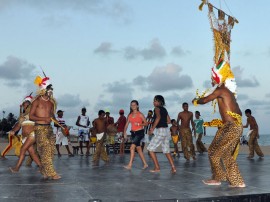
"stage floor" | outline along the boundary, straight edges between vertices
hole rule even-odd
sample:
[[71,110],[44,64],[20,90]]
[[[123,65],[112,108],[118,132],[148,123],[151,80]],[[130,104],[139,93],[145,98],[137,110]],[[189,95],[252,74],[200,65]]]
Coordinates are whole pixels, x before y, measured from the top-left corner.
[[[177,169],[177,174],[171,174],[169,165],[166,158],[163,154],[158,154],[161,169],[161,173],[150,173],[149,169],[145,170],[141,170],[142,164],[137,154],[131,171],[126,170],[122,167],[129,161],[129,153],[124,156],[114,155],[110,155],[111,161],[109,165],[105,165],[102,161],[99,167],[92,167],[92,156],[88,157],[82,156],[69,157],[65,154],[61,158],[55,157],[54,164],[56,169],[63,178],[57,181],[47,180],[43,180],[37,170],[36,166],[30,167],[22,166],[20,173],[12,174],[7,167],[14,165],[17,159],[15,156],[8,156],[6,160],[0,160],[0,202],[14,201],[25,202],[27,201],[62,202],[68,201],[73,202],[78,201],[82,202],[95,201],[94,199],[98,199],[103,202],[124,201],[140,201],[153,200],[167,201],[164,199],[179,199],[179,201],[190,201],[188,200],[210,197],[233,196],[270,193],[270,160],[269,155],[262,159],[256,158],[252,160],[246,159],[246,155],[240,154],[237,160],[242,174],[245,180],[247,188],[229,188],[227,183],[224,183],[220,186],[206,186],[201,181],[211,176],[207,153],[202,155],[197,155],[197,160],[188,162],[184,159],[182,153],[180,158],[175,158],[175,162]],[[146,153],[146,158],[149,163],[149,168],[154,167],[150,158]]]

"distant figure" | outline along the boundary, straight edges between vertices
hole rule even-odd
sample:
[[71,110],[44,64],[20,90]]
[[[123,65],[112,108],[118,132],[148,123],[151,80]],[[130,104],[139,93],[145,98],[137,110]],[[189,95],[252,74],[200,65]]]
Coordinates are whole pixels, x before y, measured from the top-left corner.
[[[66,137],[63,133],[61,129],[61,127],[56,124],[54,124],[54,127],[56,127],[56,147],[58,154],[59,157],[61,157],[61,154],[59,150],[60,145],[65,146],[69,157],[73,157],[74,156],[70,151],[69,146],[69,142],[68,137]],[[56,119],[60,125],[61,124],[62,126],[66,126],[65,121],[63,117],[63,115],[64,111],[60,110],[58,110]]]
[[141,143],[142,151],[144,150],[145,144],[145,143],[149,143],[154,135],[155,134],[153,134],[149,136],[148,133],[150,129],[152,126],[154,120],[153,119],[153,111],[151,110],[149,110],[147,115],[146,120],[148,124],[148,125],[144,127],[144,132],[145,136],[142,140]]
[[206,129],[207,128],[203,127],[204,120],[201,118],[199,117],[201,116],[199,111],[196,111],[195,114],[195,119],[196,117],[195,121],[194,119],[195,127],[196,134],[195,139],[197,135],[198,137],[196,141],[196,143],[197,151],[201,154],[203,154],[203,152],[207,152],[207,150],[202,141],[202,135],[206,136]]
[[257,155],[261,158],[265,156],[264,155],[261,150],[258,143],[257,139],[259,139],[258,127],[257,123],[255,119],[251,114],[252,113],[250,109],[246,109],[245,112],[246,117],[247,115],[247,121],[246,125],[243,126],[243,128],[248,128],[249,125],[250,127],[250,132],[248,144],[249,148],[249,156],[246,158],[250,159],[254,158],[254,151],[255,151]]
[[[195,148],[193,143],[192,132],[193,131],[195,137],[195,125],[193,119],[193,113],[189,111],[188,110],[188,103],[184,102],[182,105],[183,111],[178,114],[177,123],[180,129],[180,133],[182,138],[181,143],[184,156],[187,161],[189,161],[191,156],[194,159],[192,160],[196,160]],[[192,125],[192,130],[190,129],[190,125]],[[179,121],[181,121],[180,127],[179,125]]]
[[149,135],[153,134],[153,132],[156,128],[156,134],[155,134],[147,148],[154,163],[154,169],[153,169],[149,171],[155,173],[160,172],[160,166],[156,155],[155,152],[159,145],[161,144],[163,153],[164,153],[168,160],[170,164],[171,168],[171,173],[176,173],[176,169],[171,155],[170,152],[170,144],[169,146],[170,134],[168,128],[168,123],[172,122],[171,121],[168,113],[165,107],[165,102],[164,97],[160,95],[155,95],[153,103],[155,108],[154,109],[154,122],[149,132]]
[[86,155],[87,156],[91,155],[90,154],[90,142],[89,144],[90,138],[89,128],[90,122],[89,118],[86,114],[86,109],[85,107],[81,109],[81,112],[82,114],[78,116],[76,123],[77,126],[79,126],[78,134],[80,147],[80,151],[81,151],[80,155],[83,156],[83,143],[85,143],[87,148]]
[[140,144],[142,139],[144,138],[144,126],[148,125],[144,116],[139,110],[139,104],[137,100],[132,100],[130,104],[130,110],[124,130],[124,136],[126,141],[127,137],[127,133],[126,132],[129,124],[131,124],[131,138],[130,155],[130,159],[129,164],[123,167],[129,170],[133,167],[132,166],[135,155],[135,149],[136,149],[141,159],[143,164],[143,168],[141,169],[145,169],[149,166],[148,165],[146,161]]
[[117,131],[116,138],[117,138],[120,145],[120,149],[119,153],[120,155],[124,154],[125,141],[124,140],[124,130],[126,123],[127,120],[125,116],[124,115],[124,110],[122,109],[119,110],[119,115],[120,115],[116,123],[115,122],[115,126],[117,126]]
[[174,146],[174,152],[173,156],[175,157],[177,154],[177,157],[180,157],[178,146],[178,143],[180,139],[179,134],[179,129],[177,125],[177,123],[175,119],[172,119],[171,122],[172,126],[170,128],[171,136]]
[[93,156],[93,166],[99,166],[99,161],[101,157],[103,161],[107,163],[109,162],[109,159],[106,150],[105,152],[105,147],[104,145],[106,137],[106,130],[107,120],[103,117],[105,116],[105,112],[102,110],[101,109],[98,113],[98,119],[97,117],[94,121],[93,127],[96,133],[97,140],[96,144],[96,148],[95,152]]
[[110,111],[111,110],[107,109],[105,111],[106,127],[107,133],[106,140],[107,138],[107,143],[113,147],[113,153],[116,154],[115,143],[115,135],[112,135],[117,133],[113,132],[117,130],[115,127],[114,122],[114,118],[110,116]]

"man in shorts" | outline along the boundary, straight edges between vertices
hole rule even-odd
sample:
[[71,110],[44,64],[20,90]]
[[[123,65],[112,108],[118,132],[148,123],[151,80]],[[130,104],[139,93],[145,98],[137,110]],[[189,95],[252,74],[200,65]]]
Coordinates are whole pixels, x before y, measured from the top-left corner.
[[[61,154],[59,150],[60,145],[65,146],[67,150],[68,154],[69,157],[73,157],[74,156],[70,151],[68,144],[69,143],[68,139],[63,133],[61,129],[61,127],[56,124],[54,124],[54,127],[56,127],[56,148],[58,153],[58,157],[61,157]],[[57,111],[57,115],[56,119],[62,126],[66,126],[65,121],[63,118],[63,112],[65,111],[59,110]]]
[[81,109],[82,114],[78,116],[76,123],[76,124],[79,128],[78,133],[80,148],[81,154],[79,155],[83,156],[83,142],[86,143],[87,150],[86,155],[87,156],[91,155],[90,154],[89,149],[90,151],[90,147],[89,140],[90,140],[89,127],[90,123],[89,118],[86,114],[86,109],[85,107]]

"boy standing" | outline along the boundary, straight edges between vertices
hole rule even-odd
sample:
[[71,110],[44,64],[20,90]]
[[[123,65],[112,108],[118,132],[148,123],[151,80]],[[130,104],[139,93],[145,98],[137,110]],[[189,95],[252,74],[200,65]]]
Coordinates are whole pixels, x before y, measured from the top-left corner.
[[250,135],[248,143],[249,149],[249,156],[246,158],[251,159],[254,157],[254,151],[255,151],[257,155],[261,158],[265,156],[264,155],[261,150],[258,144],[257,138],[258,140],[259,138],[258,127],[257,123],[255,119],[251,114],[251,110],[250,109],[246,109],[245,112],[246,117],[247,115],[247,121],[246,125],[243,126],[243,128],[248,128],[246,127],[250,126]]

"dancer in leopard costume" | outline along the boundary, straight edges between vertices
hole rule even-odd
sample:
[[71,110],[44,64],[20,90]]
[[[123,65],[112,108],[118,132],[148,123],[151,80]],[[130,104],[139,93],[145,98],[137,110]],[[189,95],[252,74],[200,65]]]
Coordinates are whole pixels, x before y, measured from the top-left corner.
[[212,88],[206,91],[201,95],[197,94],[197,97],[192,101],[195,106],[213,101],[213,102],[218,104],[219,112],[222,120],[222,124],[219,128],[208,150],[208,154],[210,162],[212,174],[212,178],[208,180],[203,180],[204,183],[208,185],[220,185],[222,181],[228,181],[230,187],[244,187],[246,186],[238,168],[236,161],[232,154],[239,143],[243,128],[242,124],[241,111],[236,100],[236,84],[233,73],[230,68],[230,33],[236,19],[228,15],[228,24],[225,18],[225,14],[222,10],[218,10],[218,21],[215,17],[213,10],[213,6],[208,2],[203,0],[201,7],[202,8],[203,4],[208,4],[209,15],[211,26],[214,36],[215,47],[214,66],[212,69]]

